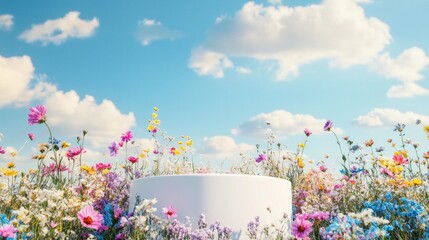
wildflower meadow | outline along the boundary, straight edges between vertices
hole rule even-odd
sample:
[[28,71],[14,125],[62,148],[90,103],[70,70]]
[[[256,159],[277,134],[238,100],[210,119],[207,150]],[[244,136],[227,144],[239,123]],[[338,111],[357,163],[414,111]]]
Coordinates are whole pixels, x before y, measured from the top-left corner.
[[[215,167],[202,166],[193,159],[193,138],[184,135],[177,139],[169,136],[160,129],[161,122],[158,118],[159,109],[155,108],[148,122],[147,130],[153,140],[153,148],[142,148],[133,141],[135,137],[131,131],[126,131],[107,147],[111,158],[121,154],[126,157],[114,164],[101,160],[92,166],[85,162],[85,137],[91,132],[83,131],[73,144],[60,140],[49,124],[49,110],[41,105],[30,108],[27,122],[37,128],[45,128],[49,135],[49,139],[40,139],[32,133],[28,133],[28,139],[38,148],[38,153],[31,157],[38,167],[21,173],[13,160],[0,168],[0,238],[5,239],[223,239],[230,239],[234,230],[220,222],[207,222],[203,212],[197,222],[179,221],[176,206],[158,206],[156,199],[139,198],[134,209],[129,209],[129,185],[131,180],[152,176],[182,174],[203,174],[218,173]],[[292,184],[293,214],[289,223],[278,221],[270,225],[261,224],[257,215],[254,219],[248,219],[246,239],[429,239],[429,163],[429,149],[424,145],[403,137],[408,128],[422,128],[421,135],[429,134],[429,126],[416,119],[416,125],[410,127],[400,123],[391,127],[394,131],[383,147],[374,148],[374,140],[369,139],[362,143],[354,142],[352,138],[339,136],[334,132],[334,121],[328,121],[321,127],[332,136],[332,145],[341,160],[341,172],[334,172],[322,160],[309,168],[304,153],[312,135],[312,129],[302,129],[302,143],[297,144],[296,150],[286,149],[274,136],[268,128],[266,138],[261,140],[264,144],[258,145],[253,155],[241,155],[243,161],[230,167],[224,174],[241,174],[262,175],[289,180]],[[0,158],[8,152],[0,145]],[[386,154],[386,148],[392,148],[393,154]]]

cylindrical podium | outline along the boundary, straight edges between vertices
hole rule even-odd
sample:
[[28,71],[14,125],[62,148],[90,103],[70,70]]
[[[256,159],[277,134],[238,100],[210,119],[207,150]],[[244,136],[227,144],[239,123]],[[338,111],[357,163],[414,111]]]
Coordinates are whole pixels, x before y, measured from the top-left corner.
[[130,212],[134,207],[137,195],[142,199],[157,199],[158,215],[163,217],[161,208],[171,206],[177,210],[178,220],[184,222],[185,216],[190,217],[193,221],[193,226],[197,227],[197,222],[199,218],[200,214],[205,214],[208,225],[218,220],[223,226],[231,227],[234,230],[233,239],[247,239],[247,224],[257,216],[259,216],[261,225],[276,223],[286,214],[291,222],[292,208],[292,202],[291,183],[287,180],[265,176],[226,174],[191,174],[187,175],[174,175],[147,177],[131,181],[130,192]]

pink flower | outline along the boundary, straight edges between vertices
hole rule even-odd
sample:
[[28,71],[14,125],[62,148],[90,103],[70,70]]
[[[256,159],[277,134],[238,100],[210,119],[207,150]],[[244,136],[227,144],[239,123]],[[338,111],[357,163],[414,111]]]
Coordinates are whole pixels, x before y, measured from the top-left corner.
[[56,228],[54,227],[58,226],[58,223],[57,223],[53,221],[50,222],[50,227],[52,228]]
[[64,164],[58,165],[54,163],[50,163],[50,164],[44,167],[43,166],[42,172],[44,176],[47,176],[52,175],[57,172],[63,172],[68,170],[67,166],[63,165]]
[[28,123],[31,125],[36,124],[40,124],[45,122],[46,120],[46,116],[45,118],[46,112],[45,106],[41,105],[38,105],[34,107],[29,108],[30,112],[28,115]]
[[0,236],[6,238],[16,238],[16,230],[13,225],[9,224],[6,224],[0,227]]
[[325,172],[326,172],[327,168],[325,165],[320,165],[322,166],[319,166],[320,171]]
[[138,158],[133,156],[131,156],[127,159],[132,163],[137,163],[138,162]]
[[398,165],[404,165],[408,163],[409,163],[409,161],[406,157],[405,159],[402,155],[395,155],[394,154],[393,159]]
[[129,131],[125,132],[123,135],[122,133],[121,140],[124,142],[129,142],[133,137],[133,133],[132,135],[131,131]]
[[159,152],[156,148],[154,151],[153,149],[153,154],[159,154]]
[[81,222],[82,225],[87,228],[91,228],[97,230],[102,226],[103,215],[101,214],[92,207],[94,206],[89,205],[82,209],[78,212],[78,217]]
[[259,154],[259,156],[255,159],[257,163],[259,163],[267,159],[266,155],[262,153],[263,154]]
[[312,134],[312,132],[306,128],[304,130],[305,135],[308,137]]
[[78,147],[73,147],[69,149],[68,150],[66,154],[67,157],[70,161],[70,159],[74,160],[75,157],[80,155],[82,153],[83,149],[84,148]]
[[97,171],[103,171],[105,169],[109,169],[111,168],[111,164],[109,163],[106,164],[106,163],[99,162],[101,163],[96,163],[95,166]]
[[5,154],[6,153],[5,149],[2,148],[4,147],[0,146],[0,154]]
[[308,236],[312,230],[312,224],[311,222],[307,220],[306,216],[305,216],[298,214],[297,214],[295,219],[292,224],[292,234],[297,238],[308,238]]
[[35,139],[37,137],[32,133],[28,133],[28,136],[31,141]]
[[169,220],[173,217],[177,217],[176,211],[171,205],[167,208],[168,207],[163,207],[162,210],[163,212]]
[[119,147],[123,147],[124,143],[125,142],[122,141],[118,142]]
[[176,148],[175,147],[171,147],[170,150],[170,154],[175,155],[176,155]]
[[381,174],[382,173],[392,178],[394,177],[394,176],[393,172],[389,169],[385,168],[382,168],[381,170]]

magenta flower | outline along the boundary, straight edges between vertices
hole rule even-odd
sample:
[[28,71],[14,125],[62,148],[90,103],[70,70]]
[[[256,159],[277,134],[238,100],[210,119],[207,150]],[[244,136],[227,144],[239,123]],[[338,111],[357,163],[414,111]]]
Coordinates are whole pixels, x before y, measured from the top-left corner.
[[124,143],[125,142],[121,141],[119,143],[118,141],[118,146],[121,147],[123,147]]
[[304,130],[305,135],[308,137],[313,133],[308,129],[306,127]]
[[2,148],[4,147],[0,146],[0,154],[5,154],[6,153],[5,149]]
[[31,141],[32,141],[37,137],[32,133],[28,133],[28,136]]
[[119,145],[116,144],[116,142],[112,142],[110,146],[108,146],[108,148],[110,152],[110,156],[113,157],[117,156],[119,149]]
[[6,238],[16,238],[16,234],[17,230],[15,229],[13,225],[9,224],[6,224],[0,227],[0,236]]
[[297,214],[295,219],[292,224],[292,234],[297,238],[308,238],[308,236],[312,230],[312,224],[306,217],[306,216],[299,214]]
[[177,217],[176,211],[171,205],[167,208],[168,207],[163,207],[162,210],[163,212],[169,220],[173,217]]
[[83,148],[79,147],[73,147],[69,149],[68,150],[66,154],[67,157],[70,161],[70,159],[74,160],[75,157],[80,155],[83,151]]
[[137,163],[138,162],[138,158],[134,156],[131,156],[127,159],[132,163]]
[[46,111],[45,106],[41,105],[38,105],[34,107],[29,108],[30,112],[28,115],[28,123],[31,125],[36,124],[40,124],[45,122],[46,120]]
[[330,131],[332,127],[333,124],[332,121],[328,120],[325,124],[324,127],[324,131]]
[[267,159],[266,155],[262,153],[263,154],[259,154],[259,156],[255,159],[257,163],[259,163]]
[[63,165],[64,164],[58,165],[54,163],[50,163],[49,165],[43,167],[42,172],[44,176],[49,176],[55,174],[57,172],[63,172],[68,170],[67,166]]
[[320,171],[325,172],[326,172],[327,168],[325,165],[320,165],[322,166],[319,166]]
[[131,131],[129,131],[125,132],[123,135],[122,133],[121,139],[123,142],[127,142],[131,141],[132,137],[133,139],[133,133],[132,135]]
[[106,164],[106,163],[99,162],[101,163],[96,163],[95,166],[97,171],[103,171],[105,169],[109,169],[111,168],[111,164],[109,163]]
[[91,228],[97,230],[102,226],[103,215],[101,214],[92,207],[94,206],[89,205],[82,209],[78,212],[78,217],[81,222],[82,225],[87,228]]

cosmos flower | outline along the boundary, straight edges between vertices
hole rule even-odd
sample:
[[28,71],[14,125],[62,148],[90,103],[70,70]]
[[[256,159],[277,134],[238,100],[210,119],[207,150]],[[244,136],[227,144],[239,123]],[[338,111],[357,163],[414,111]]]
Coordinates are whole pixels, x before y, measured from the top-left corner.
[[298,214],[297,214],[295,219],[292,224],[292,234],[297,238],[308,238],[309,233],[312,231],[312,223],[306,219],[304,215]]
[[167,208],[168,207],[163,207],[162,210],[163,212],[169,220],[173,217],[177,217],[176,211],[171,205]]
[[307,137],[311,135],[312,133],[309,129],[305,128],[304,131],[304,132]]
[[66,154],[67,157],[70,161],[70,159],[74,160],[75,157],[80,155],[83,151],[83,148],[79,147],[73,147],[69,149],[68,150]]
[[45,122],[46,120],[46,111],[45,106],[41,105],[38,105],[34,107],[29,108],[30,112],[28,115],[28,123],[31,125],[36,124],[40,124]]
[[266,155],[262,153],[263,154],[259,154],[259,156],[255,159],[257,163],[259,163],[267,159],[267,156]]
[[28,136],[31,141],[35,139],[37,137],[32,133],[28,133]]
[[133,135],[131,131],[129,131],[125,132],[123,135],[122,133],[121,139],[123,142],[127,142],[131,141],[131,140],[133,137]]
[[78,212],[78,217],[81,222],[82,225],[87,228],[91,228],[97,230],[102,226],[103,215],[96,211],[92,205],[89,205],[82,209]]
[[131,156],[127,159],[132,163],[137,163],[138,162],[138,158],[134,156]]
[[113,157],[117,156],[119,149],[118,143],[117,145],[116,142],[112,142],[110,146],[108,146],[108,148],[110,152],[110,156]]
[[325,123],[324,127],[324,131],[330,131],[332,127],[333,124],[331,120],[329,120]]
[[5,154],[6,153],[5,149],[1,146],[0,147],[0,154]]

